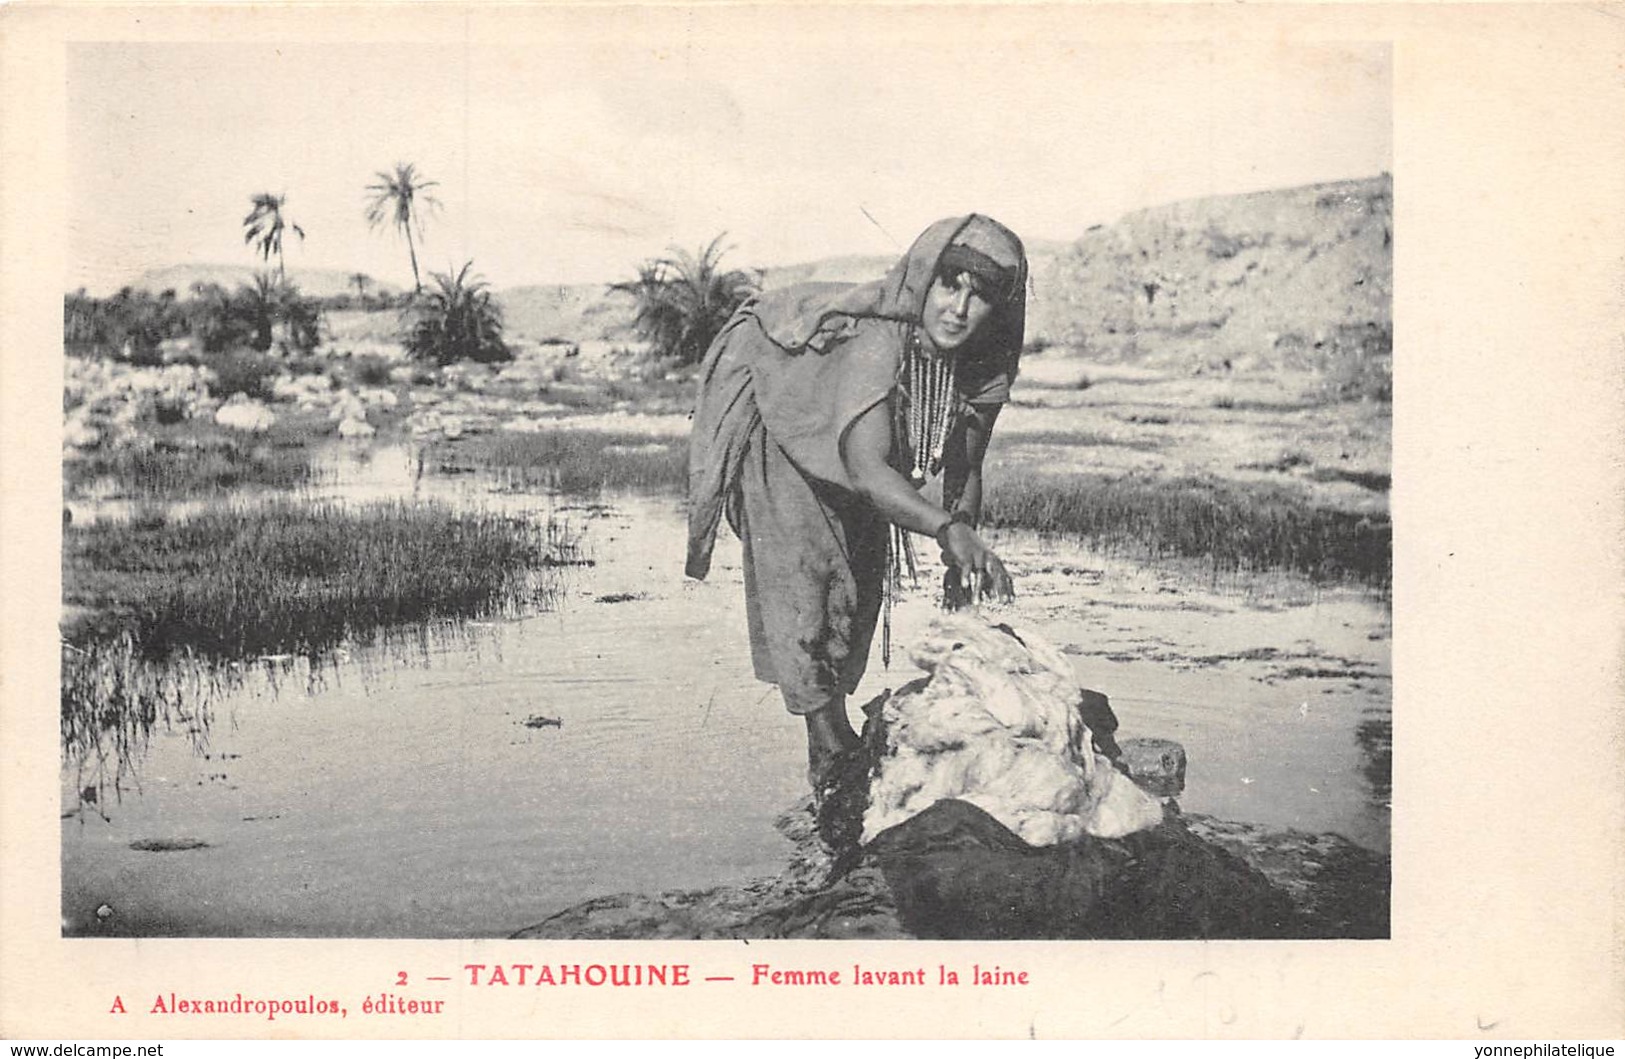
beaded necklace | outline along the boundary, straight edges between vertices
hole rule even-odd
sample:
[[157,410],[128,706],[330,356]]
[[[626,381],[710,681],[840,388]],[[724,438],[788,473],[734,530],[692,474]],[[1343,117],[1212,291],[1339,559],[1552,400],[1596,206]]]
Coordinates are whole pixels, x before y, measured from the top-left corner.
[[913,465],[910,471],[910,479],[918,487],[940,471],[954,411],[955,359],[950,355],[928,356],[918,338],[911,334],[906,369],[906,387],[909,398],[907,410],[908,429]]
[[[956,411],[955,358],[950,354],[927,354],[916,332],[909,330],[901,379],[906,400],[897,428],[909,447],[908,477],[917,490],[931,478],[941,472],[947,441],[952,431]],[[900,590],[904,571],[917,583],[918,565],[910,532],[894,524],[890,528],[883,589],[882,664],[889,667],[892,605]]]

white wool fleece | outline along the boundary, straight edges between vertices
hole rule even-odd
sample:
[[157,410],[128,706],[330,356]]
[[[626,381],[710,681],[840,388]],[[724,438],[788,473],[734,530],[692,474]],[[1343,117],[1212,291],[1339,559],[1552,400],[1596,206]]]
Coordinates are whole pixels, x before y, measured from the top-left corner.
[[872,785],[862,838],[865,842],[943,799],[956,798],[979,806],[1032,845],[1052,845],[1090,835],[1109,839],[1154,826],[1162,820],[1162,805],[1093,751],[1091,735],[1077,711],[1079,690],[1067,658],[1035,633],[992,624],[972,614],[937,618],[910,657],[932,675],[923,688],[891,697],[884,707],[888,752]]

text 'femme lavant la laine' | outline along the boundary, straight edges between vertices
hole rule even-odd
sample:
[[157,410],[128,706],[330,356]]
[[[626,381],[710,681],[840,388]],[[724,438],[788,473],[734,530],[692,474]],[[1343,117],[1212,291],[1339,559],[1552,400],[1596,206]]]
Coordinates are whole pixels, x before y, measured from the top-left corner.
[[[715,983],[742,980],[732,975],[709,975],[697,979],[689,964],[464,964],[470,986],[564,986],[573,985],[621,987],[652,986],[688,986],[700,981]],[[765,963],[752,964],[747,982],[753,986],[912,986],[935,985],[1022,986],[1031,985],[1030,972],[972,964],[969,973],[941,964],[930,970],[924,967],[878,969],[854,963],[849,973],[843,969],[781,969]]]

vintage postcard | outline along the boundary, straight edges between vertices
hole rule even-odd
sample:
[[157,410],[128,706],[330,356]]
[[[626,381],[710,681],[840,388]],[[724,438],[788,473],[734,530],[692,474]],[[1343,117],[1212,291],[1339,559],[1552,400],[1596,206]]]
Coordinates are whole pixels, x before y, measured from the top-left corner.
[[1625,1034],[1620,908],[1620,324],[1625,296],[1625,21],[1618,6],[813,5],[13,6],[0,15],[4,627],[0,1032],[11,1038],[1047,1037],[1599,1039]]

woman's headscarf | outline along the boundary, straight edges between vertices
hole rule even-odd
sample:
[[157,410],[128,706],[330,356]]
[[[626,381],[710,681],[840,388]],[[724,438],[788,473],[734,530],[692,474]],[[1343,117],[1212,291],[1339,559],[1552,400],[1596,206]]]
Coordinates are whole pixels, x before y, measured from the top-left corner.
[[823,351],[831,342],[849,335],[856,319],[877,318],[919,324],[929,288],[945,264],[954,271],[970,271],[1004,294],[990,318],[977,332],[970,347],[974,355],[960,361],[967,384],[1004,374],[1006,387],[1014,379],[1024,338],[1027,265],[1023,244],[1014,233],[988,216],[973,214],[941,220],[927,228],[883,279],[849,288],[830,284],[808,285],[783,292],[794,299],[758,315],[768,336],[785,351]]

